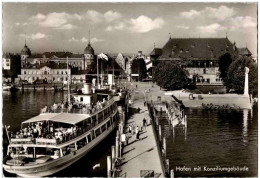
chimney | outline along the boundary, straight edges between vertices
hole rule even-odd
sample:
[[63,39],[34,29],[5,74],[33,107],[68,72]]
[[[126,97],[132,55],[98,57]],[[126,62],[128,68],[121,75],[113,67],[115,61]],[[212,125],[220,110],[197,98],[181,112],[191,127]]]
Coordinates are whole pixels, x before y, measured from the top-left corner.
[[87,75],[86,78],[86,82],[84,84],[84,88],[82,89],[82,93],[85,94],[92,94],[92,89],[91,91],[92,85],[92,84],[91,80],[87,78]]

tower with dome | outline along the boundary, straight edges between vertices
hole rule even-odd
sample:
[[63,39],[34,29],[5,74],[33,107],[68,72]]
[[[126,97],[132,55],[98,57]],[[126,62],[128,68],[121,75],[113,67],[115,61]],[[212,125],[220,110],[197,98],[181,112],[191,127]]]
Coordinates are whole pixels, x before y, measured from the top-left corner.
[[25,40],[25,44],[22,50],[21,51],[21,66],[23,67],[27,64],[28,60],[27,62],[29,56],[31,56],[31,51],[27,45],[26,44],[26,37]]
[[84,67],[86,70],[88,66],[94,61],[94,57],[95,55],[94,50],[91,45],[90,40],[90,31],[89,33],[89,41],[88,45],[84,50]]

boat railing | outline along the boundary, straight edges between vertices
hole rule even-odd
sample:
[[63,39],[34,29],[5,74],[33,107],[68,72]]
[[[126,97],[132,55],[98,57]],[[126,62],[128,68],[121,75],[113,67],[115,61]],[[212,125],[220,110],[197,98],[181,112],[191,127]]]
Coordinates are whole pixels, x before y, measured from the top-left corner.
[[103,103],[101,102],[97,104],[91,108],[89,106],[87,107],[83,107],[81,104],[80,108],[75,108],[71,107],[67,108],[67,107],[65,108],[62,106],[55,104],[51,107],[49,107],[45,106],[41,111],[41,113],[68,113],[85,114],[93,114],[109,105],[115,101],[112,99],[109,100]]
[[29,144],[33,143],[33,138],[11,138],[10,142],[14,144]]
[[47,145],[52,145],[56,146],[63,143],[67,142],[76,138],[84,134],[102,122],[107,118],[113,114],[117,109],[113,109],[111,113],[107,114],[107,116],[103,118],[103,117],[96,121],[92,123],[89,123],[89,125],[78,127],[77,131],[73,132],[65,132],[65,135],[64,133],[60,136],[56,137],[53,135],[49,137],[51,138],[31,138],[33,137],[27,138],[12,138],[11,141],[12,144],[28,144]]
[[45,138],[37,138],[35,139],[36,143],[36,144],[51,145],[56,145],[57,143],[56,139],[55,138],[51,139]]

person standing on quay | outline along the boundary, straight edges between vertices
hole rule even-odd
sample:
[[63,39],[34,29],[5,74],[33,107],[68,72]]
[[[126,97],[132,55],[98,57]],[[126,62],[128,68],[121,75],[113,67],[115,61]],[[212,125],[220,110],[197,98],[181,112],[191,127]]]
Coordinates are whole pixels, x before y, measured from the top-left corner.
[[131,135],[132,133],[132,126],[130,125],[128,126],[129,132]]
[[137,125],[136,130],[136,139],[139,140],[140,133]]
[[144,127],[146,131],[146,124],[147,126],[146,119],[144,117],[143,122],[143,129]]

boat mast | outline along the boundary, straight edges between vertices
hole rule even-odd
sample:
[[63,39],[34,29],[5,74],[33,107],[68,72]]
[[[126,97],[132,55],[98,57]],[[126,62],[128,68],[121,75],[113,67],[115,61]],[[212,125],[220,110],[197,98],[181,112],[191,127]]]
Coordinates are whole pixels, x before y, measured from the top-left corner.
[[70,104],[70,90],[69,83],[70,79],[69,81],[69,76],[68,63],[68,55],[67,57],[67,80],[68,94],[68,104]]
[[113,72],[112,85],[114,85],[114,58],[113,61]]
[[97,86],[99,89],[99,74],[98,63],[99,57],[97,57]]

